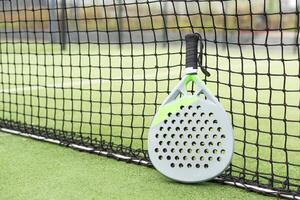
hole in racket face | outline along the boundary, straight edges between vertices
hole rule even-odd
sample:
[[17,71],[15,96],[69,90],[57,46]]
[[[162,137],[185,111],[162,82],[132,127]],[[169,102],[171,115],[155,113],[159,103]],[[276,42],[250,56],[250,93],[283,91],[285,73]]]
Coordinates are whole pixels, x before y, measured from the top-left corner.
[[186,90],[188,93],[189,94],[193,95],[195,92],[195,88],[196,90],[195,85],[193,81],[192,81],[187,84],[189,85],[186,85]]
[[181,105],[179,110],[175,112],[170,112],[167,114],[169,118],[163,121],[156,130],[155,137],[157,141],[157,145],[154,151],[157,155],[158,161],[168,162],[168,167],[176,169],[209,169],[213,167],[213,163],[217,163],[221,162],[223,157],[226,153],[225,147],[223,147],[224,140],[226,140],[226,136],[223,132],[223,129],[219,122],[215,113],[211,111],[206,111],[202,105],[186,105],[188,106]]

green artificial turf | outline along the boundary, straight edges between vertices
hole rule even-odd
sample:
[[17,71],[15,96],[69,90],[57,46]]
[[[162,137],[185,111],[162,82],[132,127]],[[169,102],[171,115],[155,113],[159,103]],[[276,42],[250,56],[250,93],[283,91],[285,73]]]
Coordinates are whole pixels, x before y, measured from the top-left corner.
[[166,200],[201,199],[270,199],[272,198],[253,193],[231,186],[210,182],[198,184],[180,184],[169,180],[161,175],[153,169],[141,166],[134,165],[95,155],[80,152],[47,143],[35,141],[30,139],[7,134],[0,132],[0,200],[7,200],[78,200],[114,200],[112,199],[132,200],[136,199],[141,200],[157,200],[162,199]]

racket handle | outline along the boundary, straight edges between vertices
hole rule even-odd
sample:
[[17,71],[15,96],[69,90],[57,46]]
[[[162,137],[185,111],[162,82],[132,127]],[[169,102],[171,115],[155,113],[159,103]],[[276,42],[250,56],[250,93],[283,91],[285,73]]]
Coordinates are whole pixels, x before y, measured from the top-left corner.
[[198,62],[198,43],[200,35],[198,34],[188,34],[185,36],[186,44],[186,74],[197,74]]

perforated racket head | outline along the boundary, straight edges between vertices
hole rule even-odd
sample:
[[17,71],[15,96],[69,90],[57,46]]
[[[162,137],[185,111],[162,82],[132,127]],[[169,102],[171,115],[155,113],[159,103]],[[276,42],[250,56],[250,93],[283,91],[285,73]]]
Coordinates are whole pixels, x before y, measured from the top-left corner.
[[[197,75],[197,53],[199,34],[188,34],[186,37],[186,71],[187,75],[181,80],[177,86],[166,99],[155,116],[150,128],[148,138],[148,151],[150,159],[156,169],[169,178],[182,182],[199,182],[211,179],[223,172],[230,163],[233,153],[233,148],[234,142],[231,124],[225,111],[218,101],[205,87]],[[188,82],[193,82],[198,90],[193,94],[188,94],[187,89]],[[200,97],[202,93],[206,98]]]
[[162,106],[159,110],[154,119],[150,128],[148,139],[148,152],[153,165],[156,169],[169,178],[182,182],[199,182],[211,179],[215,177],[224,171],[230,163],[233,153],[234,141],[232,131],[232,127],[227,115],[223,108],[219,105],[209,100],[194,96],[186,96],[180,99]]

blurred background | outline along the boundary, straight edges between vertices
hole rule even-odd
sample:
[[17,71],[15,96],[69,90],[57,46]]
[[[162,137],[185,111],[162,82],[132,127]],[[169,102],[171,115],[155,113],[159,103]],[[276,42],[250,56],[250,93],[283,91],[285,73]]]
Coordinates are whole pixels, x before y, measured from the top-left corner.
[[263,1],[259,0],[221,1],[204,1],[196,2],[145,0],[138,1],[130,0],[12,0],[5,0],[0,2],[0,36],[8,39],[14,37],[14,40],[19,35],[20,39],[26,40],[30,39],[57,42],[61,41],[61,32],[68,32],[64,39],[68,42],[84,42],[88,40],[90,42],[107,43],[109,38],[109,43],[127,43],[156,40],[156,42],[177,40],[182,31],[206,31],[206,37],[219,42],[226,40],[229,43],[235,43],[244,44],[256,42],[263,43],[266,39],[266,33],[268,33],[268,42],[274,42],[280,33],[283,37],[282,41],[289,43],[296,43],[298,39],[299,13],[300,0],[269,0]]

